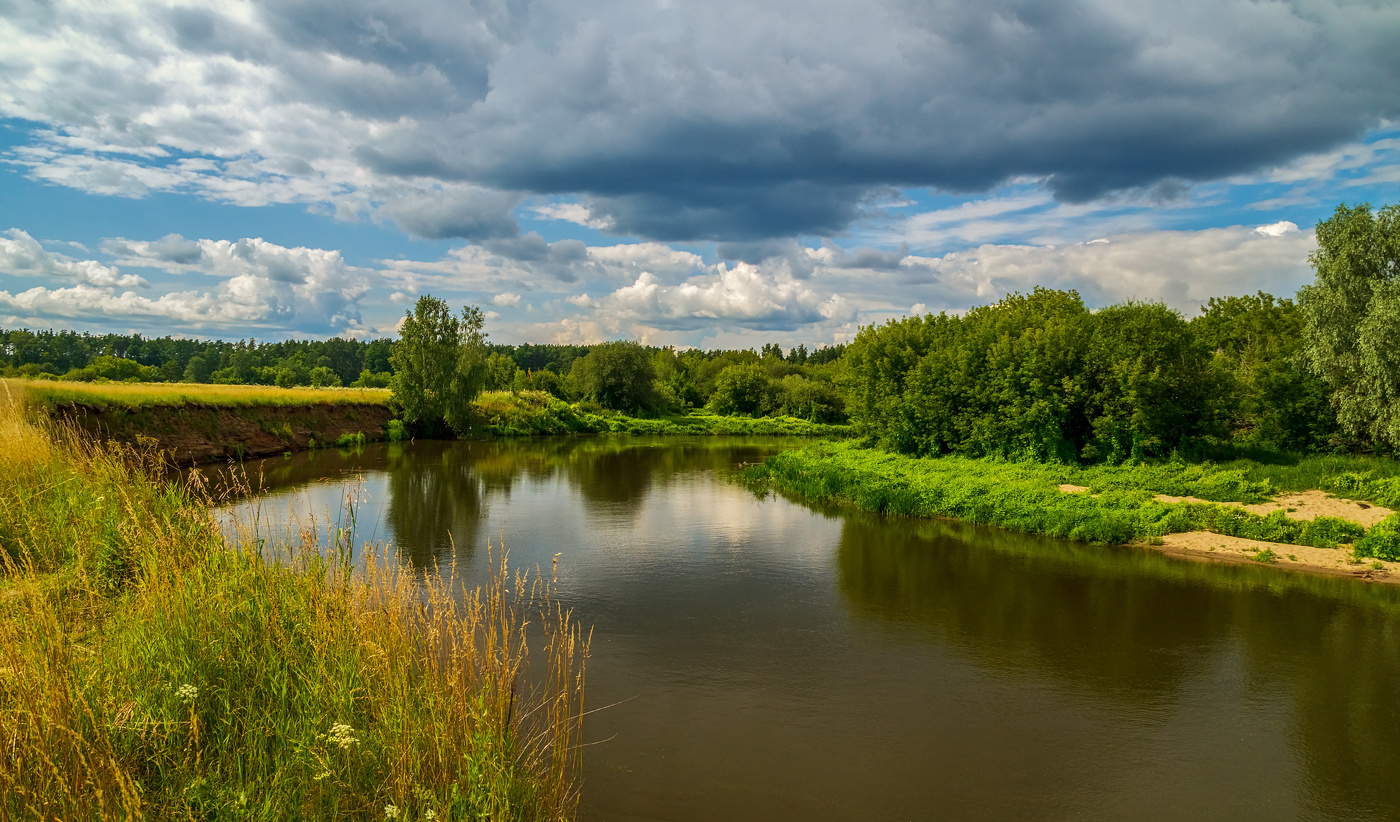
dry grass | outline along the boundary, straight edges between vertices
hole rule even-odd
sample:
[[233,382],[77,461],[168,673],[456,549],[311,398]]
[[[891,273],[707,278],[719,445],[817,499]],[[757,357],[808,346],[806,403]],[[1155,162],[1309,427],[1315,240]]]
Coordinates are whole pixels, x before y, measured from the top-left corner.
[[0,397],[0,559],[0,819],[384,819],[390,807],[403,819],[570,819],[577,809],[578,736],[587,641],[544,579],[508,574],[503,559],[490,583],[468,592],[452,567],[424,582],[375,550],[358,570],[347,565],[348,545],[323,556],[312,532],[275,546],[244,537],[228,542],[209,517],[199,489],[162,484],[136,454],[87,445],[28,422],[19,404]]
[[223,406],[297,406],[322,403],[335,404],[386,404],[390,395],[389,389],[363,388],[281,388],[274,386],[193,384],[189,383],[89,383],[10,379],[1,381],[11,390],[27,392],[38,401],[49,405],[71,402],[132,407],[181,405],[188,403]]

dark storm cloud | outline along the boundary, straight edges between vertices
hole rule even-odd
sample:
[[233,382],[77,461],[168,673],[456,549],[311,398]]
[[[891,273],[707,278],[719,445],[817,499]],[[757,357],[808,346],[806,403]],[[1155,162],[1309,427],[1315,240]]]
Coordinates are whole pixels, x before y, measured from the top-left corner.
[[475,241],[514,237],[520,230],[510,213],[520,198],[506,193],[473,188],[469,189],[432,190],[400,198],[383,207],[380,213],[391,219],[409,234],[429,239],[464,238]]
[[[194,3],[149,17],[165,21],[156,33],[75,4],[12,6],[19,30],[56,41],[98,27],[107,52],[89,50],[49,63],[63,48],[17,52],[0,70],[16,94],[9,113],[130,145],[203,146],[211,155],[299,157],[341,176],[327,183],[370,192],[417,186],[429,193],[385,206],[384,214],[418,236],[487,239],[518,235],[495,210],[432,192],[459,182],[503,191],[577,196],[612,230],[656,239],[744,241],[840,233],[891,185],[972,193],[1023,176],[1043,179],[1058,199],[1076,203],[1128,188],[1167,198],[1193,183],[1256,171],[1355,139],[1400,108],[1400,4],[1320,0],[1140,0],[990,0],[978,4],[956,0],[779,0],[757,5],[725,1],[668,7],[607,0],[480,0],[473,3],[297,0],[256,5],[252,16]],[[204,87],[151,81],[164,48],[207,59]],[[236,88],[239,108],[217,107]]]

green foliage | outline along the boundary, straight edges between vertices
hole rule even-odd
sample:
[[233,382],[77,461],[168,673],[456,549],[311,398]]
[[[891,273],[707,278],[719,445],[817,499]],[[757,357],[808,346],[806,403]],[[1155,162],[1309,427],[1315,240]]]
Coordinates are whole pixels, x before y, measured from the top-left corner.
[[392,379],[392,373],[388,371],[378,372],[372,372],[367,369],[363,369],[355,380],[351,382],[350,387],[359,388],[388,388]]
[[647,419],[609,411],[588,402],[569,404],[542,392],[522,391],[515,394],[504,392],[486,392],[476,401],[476,411],[486,422],[486,429],[496,436],[524,436],[581,434],[678,435],[753,435],[842,436],[850,432],[845,426],[830,425],[784,416],[756,418],[725,416],[696,411]]
[[1161,304],[1129,303],[1090,313],[1076,293],[1037,289],[1028,296],[1013,294],[994,305],[975,308],[962,317],[941,315],[907,318],[863,329],[847,353],[848,411],[856,423],[879,443],[900,453],[988,455],[1056,460],[1117,461],[1167,455],[1188,438],[1205,430],[1208,381],[1205,353],[1182,318]]
[[312,387],[338,387],[342,384],[339,376],[329,368],[325,366],[318,366],[311,369],[309,373],[309,382]]
[[386,425],[386,437],[389,442],[399,442],[409,440],[410,436],[406,428],[401,420],[391,419]]
[[[1118,543],[1159,538],[1165,534],[1201,530],[1268,542],[1328,547],[1360,540],[1366,531],[1354,522],[1324,517],[1309,521],[1291,519],[1281,510],[1262,516],[1238,507],[1205,502],[1172,502],[1155,499],[1160,494],[1242,502],[1256,501],[1275,492],[1267,479],[1249,479],[1241,469],[1206,465],[1103,465],[1081,468],[1071,464],[961,457],[913,458],[849,442],[816,444],[779,454],[744,472],[747,480],[811,501],[851,505],[864,510],[918,517],[949,517],[1085,542]],[[1061,484],[1087,487],[1087,492],[1067,493],[1060,490]]]
[[486,376],[484,390],[513,390],[517,370],[519,370],[514,360],[508,355],[501,353],[493,353],[485,360]]
[[1400,449],[1400,205],[1392,205],[1373,212],[1368,203],[1350,207],[1339,205],[1332,218],[1317,224],[1318,248],[1310,258],[1317,280],[1299,291],[1299,304],[1306,321],[1304,357],[1312,371],[1329,385],[1341,430],[1365,445],[1392,450]]
[[637,342],[615,341],[596,346],[585,356],[572,362],[570,376],[580,396],[598,403],[604,408],[633,412],[652,408],[655,403],[655,370],[647,351]]
[[751,416],[761,416],[776,407],[778,391],[771,381],[767,370],[759,363],[727,365],[716,377],[712,393],[706,407],[711,412],[722,415],[743,414]]
[[1358,557],[1373,557],[1393,561],[1400,561],[1400,512],[1390,516],[1375,525],[1360,539],[1356,541],[1355,547]]
[[407,315],[391,354],[394,371],[391,389],[395,401],[402,409],[405,423],[432,432],[440,431],[444,425],[460,435],[469,425],[471,400],[481,392],[487,377],[482,311],[474,307],[463,308],[460,318],[454,317],[444,301],[424,295]]

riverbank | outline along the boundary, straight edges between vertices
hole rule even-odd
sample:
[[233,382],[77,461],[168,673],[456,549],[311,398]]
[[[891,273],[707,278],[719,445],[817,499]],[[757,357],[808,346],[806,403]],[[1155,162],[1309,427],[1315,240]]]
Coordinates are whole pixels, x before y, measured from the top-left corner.
[[[947,517],[1091,543],[1147,545],[1174,553],[1212,559],[1230,558],[1400,582],[1400,475],[1400,463],[1388,460],[1320,456],[1281,466],[1249,462],[1082,467],[1069,465],[946,457],[920,460],[848,443],[822,442],[774,456],[744,471],[745,480],[800,499],[914,517]],[[1307,491],[1322,492],[1322,496],[1280,497]]]
[[849,434],[850,426],[815,422],[788,416],[766,417],[723,416],[697,410],[651,418],[642,418],[603,409],[587,403],[568,403],[541,391],[500,392],[484,392],[473,404],[485,430],[495,436],[538,436],[582,434],[741,436],[780,436],[839,437]]
[[[119,446],[99,446],[0,396],[0,702],[0,818],[126,819],[143,818],[339,819],[432,818],[571,819],[577,807],[577,740],[586,642],[543,587],[519,586],[504,570],[485,589],[463,595],[456,577],[423,581],[366,551],[355,570],[317,552],[313,535],[307,543],[228,542],[198,488],[165,482],[158,460]],[[526,618],[545,631],[532,662],[523,631]]]
[[[190,384],[64,383],[34,380],[0,380],[8,393],[26,398],[56,421],[74,426],[90,439],[152,445],[180,464],[203,464],[389,439],[408,436],[396,420],[388,389],[292,388]],[[478,438],[612,434],[658,436],[773,436],[840,437],[850,434],[850,426],[819,423],[792,417],[721,416],[698,410],[645,419],[583,403],[568,403],[540,391],[482,393],[473,403],[473,424],[468,436]]]

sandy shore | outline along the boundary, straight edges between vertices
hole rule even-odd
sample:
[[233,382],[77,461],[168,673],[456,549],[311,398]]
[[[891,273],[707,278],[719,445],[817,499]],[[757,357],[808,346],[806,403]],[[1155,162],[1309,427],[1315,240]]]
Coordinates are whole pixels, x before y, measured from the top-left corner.
[[[1350,545],[1326,549],[1253,540],[1202,531],[1164,535],[1159,544],[1145,546],[1173,555],[1218,562],[1260,562],[1261,552],[1272,552],[1272,557],[1264,563],[1307,572],[1350,577],[1380,583],[1400,583],[1400,563],[1369,559],[1355,563]],[[1281,509],[1289,519],[1310,520],[1322,516],[1344,519],[1369,528],[1394,513],[1391,509],[1363,502],[1330,496],[1322,491],[1315,490],[1282,495],[1266,503],[1213,502],[1192,497],[1156,496],[1159,501],[1202,503],[1237,507],[1264,516]],[[1084,493],[1089,488],[1064,483],[1058,489],[1065,493]]]
[[1400,563],[1366,559],[1358,564],[1353,564],[1351,546],[1345,545],[1330,549],[1267,542],[1240,538],[1208,532],[1190,532],[1165,535],[1160,544],[1147,546],[1168,554],[1209,561],[1230,562],[1256,562],[1260,551],[1271,550],[1274,556],[1270,565],[1307,572],[1350,577],[1378,583],[1400,583]]

